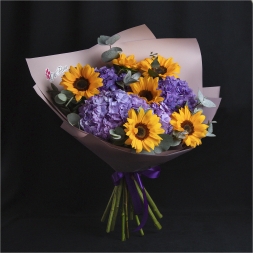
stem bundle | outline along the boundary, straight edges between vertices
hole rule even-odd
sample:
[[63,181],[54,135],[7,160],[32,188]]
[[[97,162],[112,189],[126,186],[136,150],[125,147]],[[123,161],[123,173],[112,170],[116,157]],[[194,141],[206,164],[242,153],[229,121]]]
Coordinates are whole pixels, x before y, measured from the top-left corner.
[[[103,223],[108,215],[108,220],[106,230],[107,233],[114,231],[115,226],[119,210],[121,207],[121,219],[122,233],[121,240],[124,241],[130,237],[129,228],[129,220],[133,220],[135,218],[137,226],[141,224],[138,215],[134,214],[134,210],[132,202],[129,195],[130,195],[127,186],[125,178],[121,178],[119,185],[114,187],[113,191],[105,210],[101,219]],[[148,212],[158,230],[162,228],[161,223],[158,222],[157,218],[162,218],[162,214],[161,214],[153,200],[148,193],[144,187],[148,203]],[[137,182],[133,178],[138,193],[141,200],[144,202],[144,198],[140,187]],[[141,236],[145,235],[143,229],[139,229]]]

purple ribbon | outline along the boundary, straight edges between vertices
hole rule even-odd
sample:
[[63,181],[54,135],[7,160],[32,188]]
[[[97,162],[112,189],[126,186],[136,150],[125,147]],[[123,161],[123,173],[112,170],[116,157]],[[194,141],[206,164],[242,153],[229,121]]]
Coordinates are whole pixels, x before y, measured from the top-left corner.
[[[125,177],[128,189],[130,193],[133,205],[135,215],[136,214],[143,214],[143,216],[140,225],[133,231],[135,232],[141,229],[145,224],[147,220],[148,216],[148,203],[145,190],[141,180],[140,176],[143,175],[149,178],[157,178],[160,174],[161,169],[159,166],[155,166],[144,171],[136,172],[115,172],[112,174],[112,178],[115,186],[119,185],[122,178]],[[142,191],[143,197],[143,207],[140,197],[139,197],[137,189],[133,180],[131,177],[134,177],[140,187]]]

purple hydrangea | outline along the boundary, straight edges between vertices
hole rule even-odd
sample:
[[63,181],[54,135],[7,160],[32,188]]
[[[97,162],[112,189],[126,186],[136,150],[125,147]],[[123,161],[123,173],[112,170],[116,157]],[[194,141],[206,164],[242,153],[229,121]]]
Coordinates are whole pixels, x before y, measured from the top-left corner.
[[93,96],[87,100],[85,102],[79,109],[80,121],[80,125],[84,131],[85,131],[103,139],[108,140],[110,135],[109,130],[113,129],[125,123],[127,119],[129,108],[137,109],[140,107],[144,108],[144,110],[150,108],[146,101],[136,95],[128,95],[125,91],[118,89],[120,90],[109,91],[103,90],[97,95]]
[[115,70],[114,67],[108,67],[104,66],[100,68],[95,68],[95,71],[100,73],[99,78],[100,76],[103,80],[103,86],[99,88],[100,91],[104,90],[106,91],[110,90],[113,91],[119,89],[119,85],[118,87],[116,83],[118,81],[122,81],[124,76],[125,76],[125,73],[121,73],[119,76],[117,75]]
[[171,124],[170,123],[171,117],[170,119],[171,112],[168,106],[163,102],[159,103],[161,104],[153,103],[152,102],[151,107],[153,110],[154,114],[156,114],[159,118],[160,116],[160,123],[162,124],[162,128],[164,129],[166,134],[170,134],[172,132],[173,128]]
[[197,99],[192,90],[188,85],[188,83],[172,76],[170,76],[163,80],[160,80],[159,83],[158,88],[162,90],[162,94],[161,95],[164,99],[164,103],[168,106],[171,112],[172,113],[177,110],[176,106],[180,106],[180,107],[184,106],[187,101],[188,103],[189,108],[192,112],[197,103]]

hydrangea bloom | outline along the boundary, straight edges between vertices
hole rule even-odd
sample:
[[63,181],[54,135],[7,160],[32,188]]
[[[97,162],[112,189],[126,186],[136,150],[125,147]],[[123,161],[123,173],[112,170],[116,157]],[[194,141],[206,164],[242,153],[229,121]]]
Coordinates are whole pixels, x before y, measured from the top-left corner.
[[99,88],[100,91],[104,90],[108,91],[109,90],[113,91],[119,89],[119,85],[118,87],[116,83],[118,81],[122,81],[125,74],[126,73],[121,73],[119,76],[117,75],[115,70],[114,67],[108,67],[104,66],[100,68],[95,68],[95,71],[100,73],[99,77],[103,79],[103,86]]
[[99,95],[94,96],[87,100],[85,102],[79,109],[80,121],[80,125],[84,131],[85,131],[103,139],[108,140],[109,138],[109,130],[113,129],[125,123],[128,116],[128,112],[130,108],[137,109],[141,107],[145,110],[150,108],[146,102],[141,98],[135,95],[128,95],[125,91],[118,89],[120,90],[110,91],[102,90]]
[[164,103],[168,106],[172,113],[177,110],[176,106],[184,107],[182,106],[184,106],[186,102],[188,102],[188,106],[190,110],[193,110],[197,103],[197,99],[192,90],[188,85],[188,83],[172,76],[168,77],[167,76],[164,80],[160,80],[159,83],[158,88],[162,90],[162,94],[161,95],[164,99]]
[[159,103],[161,104],[153,103],[149,106],[153,109],[154,114],[156,114],[159,118],[160,116],[160,123],[162,124],[162,128],[165,130],[165,134],[170,134],[172,132],[173,128],[171,124],[170,123],[171,117],[170,119],[171,112],[168,106],[163,102]]

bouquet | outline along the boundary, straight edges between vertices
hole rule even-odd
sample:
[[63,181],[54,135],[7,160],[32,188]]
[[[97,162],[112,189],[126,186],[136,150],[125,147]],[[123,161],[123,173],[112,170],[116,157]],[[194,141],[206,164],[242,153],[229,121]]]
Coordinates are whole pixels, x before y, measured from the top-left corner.
[[120,211],[122,228],[122,242],[129,238],[129,221],[135,219],[137,226],[134,231],[139,231],[144,236],[143,228],[150,214],[156,228],[161,230],[162,226],[158,220],[163,217],[156,205],[142,183],[141,177],[156,178],[161,174],[159,165],[185,153],[200,145],[204,137],[213,137],[213,118],[220,103],[219,92],[219,87],[202,88],[202,76],[201,55],[196,39],[156,39],[147,26],[143,25],[122,32],[112,36],[98,36],[98,44],[89,49],[65,54],[29,59],[27,61],[32,76],[37,84],[33,87],[37,93],[63,121],[62,128],[91,150],[112,167],[116,171],[111,175],[115,186],[101,220],[107,220],[106,232],[113,232]]

